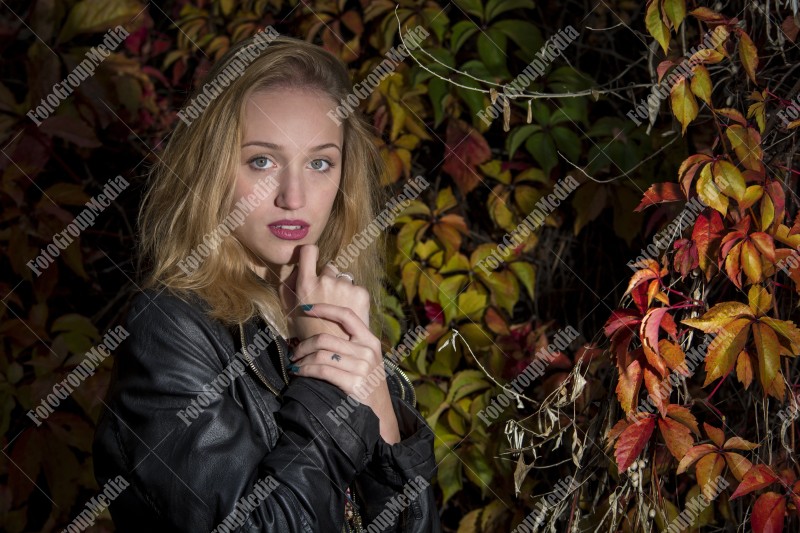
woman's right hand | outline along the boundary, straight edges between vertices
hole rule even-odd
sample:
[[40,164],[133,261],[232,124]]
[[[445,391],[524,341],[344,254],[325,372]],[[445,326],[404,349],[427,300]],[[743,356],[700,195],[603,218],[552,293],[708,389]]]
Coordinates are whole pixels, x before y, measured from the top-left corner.
[[288,311],[288,319],[290,332],[301,341],[321,333],[329,333],[345,339],[350,339],[350,335],[345,332],[340,325],[330,320],[306,315],[299,306],[305,304],[327,303],[351,308],[369,328],[369,315],[370,299],[369,292],[363,287],[354,284],[346,278],[336,278],[338,273],[332,265],[325,265],[318,276],[316,267],[319,251],[315,243],[300,246],[298,264],[284,283],[285,287],[280,292],[282,302]]

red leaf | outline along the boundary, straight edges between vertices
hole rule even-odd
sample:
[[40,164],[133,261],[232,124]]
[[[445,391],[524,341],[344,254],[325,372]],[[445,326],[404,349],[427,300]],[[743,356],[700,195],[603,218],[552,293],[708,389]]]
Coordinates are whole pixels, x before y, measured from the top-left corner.
[[768,486],[778,479],[767,465],[763,464],[759,464],[753,466],[744,476],[744,478],[730,498],[733,499]]
[[630,412],[634,409],[642,381],[642,370],[639,361],[634,360],[627,367],[624,372],[620,372],[616,392],[621,405],[626,414]]
[[655,425],[655,417],[647,417],[636,422],[625,429],[620,436],[616,444],[615,455],[619,471],[623,472],[629,468],[632,463],[636,460],[646,445],[652,435]]
[[754,533],[781,533],[783,530],[786,501],[783,495],[773,492],[768,492],[763,494],[756,500],[751,517],[751,522]]
[[643,198],[639,205],[633,210],[637,212],[641,211],[650,206],[660,203],[679,201],[685,201],[686,199],[678,183],[667,182],[665,183],[658,183],[651,185],[645,193]]
[[619,309],[612,312],[610,317],[604,326],[605,335],[610,338],[619,328],[626,327],[635,331],[642,317],[633,310],[625,309]]
[[452,176],[461,191],[465,194],[474,189],[482,179],[476,169],[478,165],[483,163],[491,157],[491,151],[485,138],[474,128],[460,119],[450,119],[448,123],[446,133],[446,149],[444,163],[442,169]]

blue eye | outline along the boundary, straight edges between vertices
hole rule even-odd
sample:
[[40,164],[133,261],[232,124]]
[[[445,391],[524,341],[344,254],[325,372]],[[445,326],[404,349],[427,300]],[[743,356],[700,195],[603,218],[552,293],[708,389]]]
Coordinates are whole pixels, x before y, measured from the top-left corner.
[[333,168],[333,164],[329,161],[325,159],[317,159],[313,161],[312,160],[312,165],[315,162],[322,162],[327,164],[329,168],[323,168],[325,169],[319,168],[314,168],[314,170],[317,170],[322,172],[326,172]]
[[255,163],[258,162],[262,162],[271,161],[268,157],[259,156],[252,158],[249,162],[249,164],[254,168],[258,170],[266,170],[270,168],[272,167],[270,167],[262,166],[258,164]]

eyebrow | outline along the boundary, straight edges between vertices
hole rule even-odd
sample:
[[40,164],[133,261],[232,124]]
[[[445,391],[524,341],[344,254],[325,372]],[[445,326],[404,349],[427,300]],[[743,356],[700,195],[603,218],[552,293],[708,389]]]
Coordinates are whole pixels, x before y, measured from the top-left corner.
[[[252,141],[242,145],[242,148],[253,145],[254,146],[261,146],[263,147],[281,151],[284,148],[282,146],[277,144],[263,141]],[[311,148],[312,151],[317,151],[332,147],[338,149],[341,153],[341,148],[337,144],[333,143],[328,143],[320,145]]]

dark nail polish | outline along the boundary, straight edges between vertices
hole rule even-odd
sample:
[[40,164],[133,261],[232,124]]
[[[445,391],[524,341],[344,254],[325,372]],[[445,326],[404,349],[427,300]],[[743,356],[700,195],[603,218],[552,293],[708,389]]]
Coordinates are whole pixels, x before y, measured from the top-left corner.
[[314,304],[304,304],[300,306],[303,310],[304,311],[308,311],[312,309],[313,305]]
[[289,371],[295,373],[299,372],[299,367],[296,365],[292,364],[287,367]]

